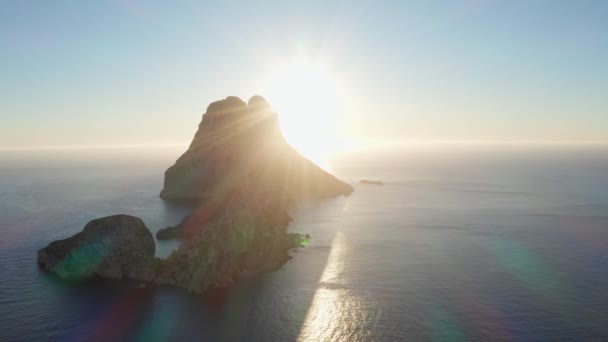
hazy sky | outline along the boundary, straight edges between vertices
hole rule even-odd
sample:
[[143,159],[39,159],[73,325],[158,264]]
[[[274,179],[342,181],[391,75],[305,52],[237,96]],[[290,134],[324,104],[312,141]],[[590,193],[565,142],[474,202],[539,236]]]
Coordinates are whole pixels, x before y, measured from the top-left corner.
[[608,140],[608,1],[457,1],[231,1],[212,3],[197,1],[21,1],[0,1],[0,147],[189,143],[207,103],[233,94],[246,98],[260,91],[269,66],[299,53],[325,61],[349,96],[348,114],[341,118],[340,136],[359,139],[414,140]]

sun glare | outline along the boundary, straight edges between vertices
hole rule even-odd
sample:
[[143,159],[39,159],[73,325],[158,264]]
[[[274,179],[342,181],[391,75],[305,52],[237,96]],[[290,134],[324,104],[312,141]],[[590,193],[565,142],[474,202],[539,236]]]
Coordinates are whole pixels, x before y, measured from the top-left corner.
[[343,112],[344,98],[342,88],[326,64],[304,58],[297,58],[289,62],[277,64],[272,68],[265,92],[270,102],[279,114],[282,129],[287,141],[301,153],[315,162],[323,164],[328,156],[336,146],[336,131],[339,119]]

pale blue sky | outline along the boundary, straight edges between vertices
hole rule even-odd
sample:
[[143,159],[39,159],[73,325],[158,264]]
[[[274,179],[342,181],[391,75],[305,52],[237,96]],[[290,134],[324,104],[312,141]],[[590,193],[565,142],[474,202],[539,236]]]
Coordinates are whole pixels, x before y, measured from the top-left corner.
[[184,1],[29,1],[0,1],[0,147],[188,143],[208,102],[232,95],[247,97],[262,90],[261,81],[268,74],[267,66],[301,52],[327,62],[352,99],[337,134],[346,138],[380,140],[608,140],[608,1],[275,1],[220,2]]

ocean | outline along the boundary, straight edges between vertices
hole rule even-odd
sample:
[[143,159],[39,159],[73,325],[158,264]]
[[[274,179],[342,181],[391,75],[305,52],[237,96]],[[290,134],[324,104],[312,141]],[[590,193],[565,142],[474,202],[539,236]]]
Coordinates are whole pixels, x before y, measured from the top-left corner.
[[[171,288],[148,288],[96,283],[65,284],[37,269],[36,251],[53,240],[64,238],[80,231],[88,221],[103,216],[122,213],[141,217],[152,232],[180,221],[191,209],[159,199],[164,170],[174,162],[185,147],[42,150],[0,150],[0,340],[5,341],[216,341],[608,341],[608,146],[587,144],[416,144],[377,146],[333,156],[325,168],[355,186],[354,194],[294,208],[289,230],[312,235],[311,245],[294,252],[282,269],[231,288],[197,296]],[[179,242],[157,242],[157,256],[167,256]],[[361,179],[381,180],[385,185],[358,184]]]

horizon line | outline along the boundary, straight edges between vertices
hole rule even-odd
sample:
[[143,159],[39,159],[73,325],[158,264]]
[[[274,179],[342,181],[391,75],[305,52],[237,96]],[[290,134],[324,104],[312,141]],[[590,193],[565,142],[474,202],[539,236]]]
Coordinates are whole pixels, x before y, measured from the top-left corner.
[[[351,140],[346,142],[357,147],[385,145],[424,145],[428,144],[447,145],[451,144],[458,145],[476,145],[480,144],[503,145],[507,145],[511,144],[516,145],[604,145],[608,144],[608,140],[441,140],[430,139],[426,140]],[[41,146],[0,146],[0,151],[24,151],[47,150],[75,150],[98,149],[118,149],[141,148],[159,148],[186,147],[190,144],[186,142],[177,142],[173,143],[128,144],[109,144],[87,145],[63,145]]]

